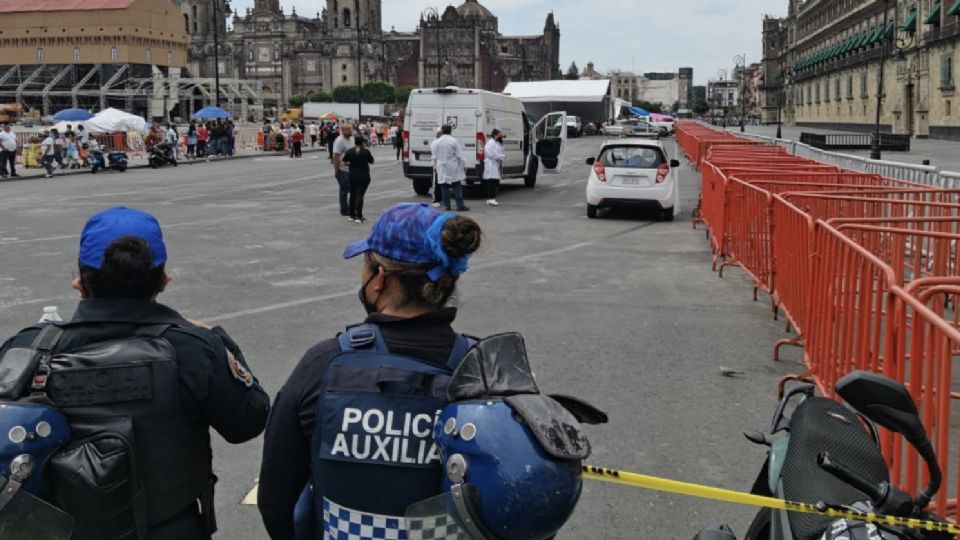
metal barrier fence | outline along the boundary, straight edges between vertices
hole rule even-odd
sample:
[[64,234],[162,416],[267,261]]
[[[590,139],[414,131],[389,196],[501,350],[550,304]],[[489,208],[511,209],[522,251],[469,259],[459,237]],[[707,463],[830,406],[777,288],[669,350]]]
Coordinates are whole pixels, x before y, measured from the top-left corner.
[[[871,148],[873,133],[835,133],[825,134],[801,132],[800,142],[824,150],[865,150]],[[910,135],[887,133],[880,133],[880,149],[886,151],[897,151],[910,152]]]

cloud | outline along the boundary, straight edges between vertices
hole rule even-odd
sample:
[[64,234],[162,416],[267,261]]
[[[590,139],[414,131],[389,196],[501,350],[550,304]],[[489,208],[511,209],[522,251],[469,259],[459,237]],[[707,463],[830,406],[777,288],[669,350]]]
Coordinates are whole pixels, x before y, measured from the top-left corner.
[[[732,69],[734,55],[746,53],[748,62],[760,62],[762,53],[761,29],[763,16],[773,8],[775,16],[786,14],[787,0],[741,0],[721,2],[717,0],[684,0],[677,2],[658,0],[481,0],[499,19],[500,32],[506,35],[541,34],[547,13],[553,11],[561,30],[561,66],[565,69],[572,61],[582,67],[593,60],[598,70],[623,69],[640,73],[652,71],[675,71],[680,67],[694,67],[696,84],[703,84],[720,69]],[[463,0],[383,0],[384,30],[415,31],[424,8],[435,7],[442,11],[448,5],[459,5]],[[287,14],[295,6],[299,14],[312,17],[327,4],[320,0],[280,0]],[[253,0],[233,0],[232,5],[241,13],[253,5]]]

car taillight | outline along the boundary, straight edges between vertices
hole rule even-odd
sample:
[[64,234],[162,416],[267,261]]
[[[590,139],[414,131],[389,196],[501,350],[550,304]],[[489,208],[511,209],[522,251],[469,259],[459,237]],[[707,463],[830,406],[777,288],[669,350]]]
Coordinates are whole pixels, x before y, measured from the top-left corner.
[[486,139],[485,134],[481,132],[477,132],[476,137],[476,159],[478,163],[485,160],[485,149]]
[[600,182],[606,182],[605,165],[601,162],[596,162],[593,167],[593,169],[597,177]]
[[409,139],[410,135],[409,131],[402,131],[402,139],[403,145],[402,156],[404,160],[409,160],[410,154],[410,143]]
[[656,183],[661,183],[666,179],[669,174],[670,170],[669,165],[664,163],[658,167],[656,179]]

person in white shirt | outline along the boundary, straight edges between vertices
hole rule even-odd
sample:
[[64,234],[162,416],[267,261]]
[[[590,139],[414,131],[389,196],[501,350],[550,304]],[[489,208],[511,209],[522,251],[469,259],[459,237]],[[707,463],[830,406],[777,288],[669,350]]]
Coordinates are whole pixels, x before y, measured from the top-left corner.
[[308,126],[308,130],[311,141],[311,149],[315,146],[318,141],[320,130],[319,126],[317,124],[315,120]]
[[59,135],[56,129],[54,129],[47,133],[41,144],[42,165],[47,172],[45,176],[47,178],[53,178],[54,167],[53,164],[56,156],[56,152],[55,148],[57,139]]
[[503,145],[503,133],[498,129],[494,129],[491,134],[484,148],[485,160],[484,159],[483,182],[487,196],[487,204],[491,206],[498,206],[499,204],[496,199],[500,182],[502,178],[502,168],[506,155]]
[[344,123],[341,129],[341,134],[334,142],[332,146],[333,160],[336,176],[339,187],[339,194],[340,214],[352,220],[349,211],[348,197],[350,188],[349,171],[349,165],[342,160],[345,153],[356,146],[352,125]]
[[437,181],[437,172],[436,151],[435,146],[438,140],[443,136],[443,132],[441,128],[437,128],[435,139],[430,145],[431,151],[431,157],[433,172],[433,201],[432,206],[439,209],[442,205],[442,191]]
[[9,175],[14,178],[19,177],[16,171],[15,166],[17,147],[17,142],[16,135],[12,132],[9,124],[4,124],[2,130],[0,130],[0,179],[6,179],[8,176],[8,163],[9,165]]
[[451,191],[456,200],[457,211],[465,212],[470,210],[463,203],[463,182],[466,178],[466,164],[463,154],[463,148],[459,141],[452,136],[452,126],[445,125],[441,128],[443,135],[432,144],[437,176],[437,182],[442,189],[444,206],[447,210],[451,210]]
[[399,161],[401,157],[401,152],[403,146],[399,130],[396,124],[392,124],[389,129],[389,136],[390,140],[396,151],[396,161]]

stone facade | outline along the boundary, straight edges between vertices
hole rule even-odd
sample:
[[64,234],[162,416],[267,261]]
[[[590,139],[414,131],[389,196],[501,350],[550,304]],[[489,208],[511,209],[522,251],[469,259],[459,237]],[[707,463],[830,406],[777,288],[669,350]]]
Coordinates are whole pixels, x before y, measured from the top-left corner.
[[783,19],[768,19],[764,24],[764,62],[767,75],[764,86],[766,97],[765,120],[775,119],[777,99],[783,93],[783,122],[796,125],[872,132],[876,121],[878,88],[883,57],[883,94],[880,110],[881,129],[923,137],[960,139],[960,110],[955,89],[955,65],[960,53],[960,3],[931,0],[888,0],[886,14],[883,0],[789,0],[788,16]]
[[[318,90],[331,93],[337,86],[371,82],[382,81],[399,86],[424,87],[453,85],[500,91],[511,81],[550,80],[560,78],[559,53],[560,32],[551,12],[547,17],[542,33],[528,36],[502,36],[498,30],[498,19],[476,0],[467,0],[458,7],[449,6],[446,11],[422,14],[418,29],[413,32],[383,31],[382,0],[326,0],[324,10],[312,17],[284,13],[276,0],[257,0],[255,7],[244,15],[233,14],[233,29],[227,32],[226,19],[230,12],[227,0],[219,1],[220,75],[258,81],[264,96],[274,96],[284,103],[291,96]],[[214,15],[209,0],[176,0],[185,16],[192,41],[188,66],[200,76],[213,76]],[[358,60],[363,68],[358,74]]]

